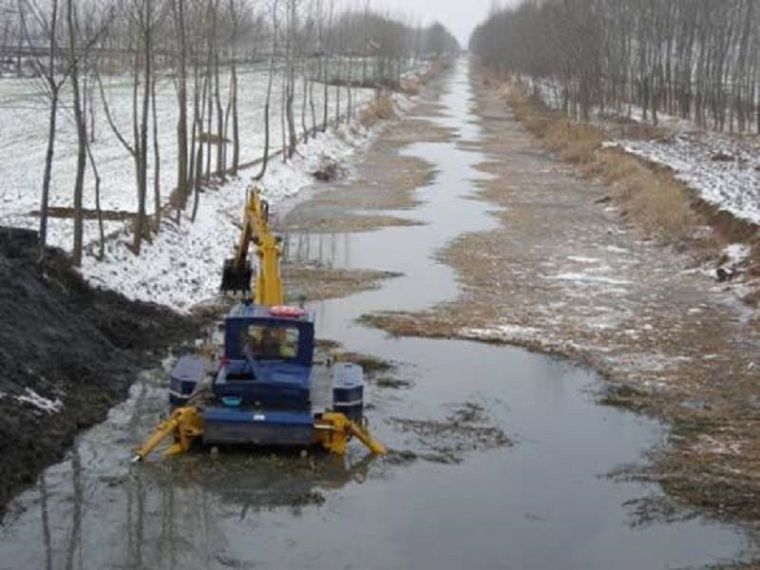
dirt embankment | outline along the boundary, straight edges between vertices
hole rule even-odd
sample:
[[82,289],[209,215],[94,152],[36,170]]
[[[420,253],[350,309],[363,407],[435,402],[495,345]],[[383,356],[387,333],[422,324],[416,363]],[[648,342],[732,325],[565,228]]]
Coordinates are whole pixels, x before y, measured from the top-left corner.
[[15,491],[33,482],[41,469],[62,457],[78,430],[102,421],[110,408],[125,397],[139,370],[156,365],[166,348],[199,335],[200,325],[195,321],[153,304],[130,301],[118,294],[89,287],[71,266],[67,257],[58,250],[48,250],[44,267],[38,263],[39,252],[36,233],[25,230],[0,228],[0,407],[0,512]]

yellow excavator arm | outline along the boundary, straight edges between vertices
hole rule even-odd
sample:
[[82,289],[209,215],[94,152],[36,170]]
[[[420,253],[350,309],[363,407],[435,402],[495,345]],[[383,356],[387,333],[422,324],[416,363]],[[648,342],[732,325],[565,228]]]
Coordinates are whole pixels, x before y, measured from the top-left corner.
[[[268,222],[269,214],[269,204],[262,198],[260,188],[252,187],[248,189],[248,195],[243,218],[243,227],[238,244],[235,249],[235,257],[225,262],[222,286],[222,291],[239,291],[248,292],[253,287],[252,296],[255,304],[270,306],[282,305],[284,301],[284,292],[280,272],[280,260],[282,253],[281,240],[271,232]],[[250,262],[248,254],[251,241],[255,246],[255,250],[258,260],[258,269],[254,283],[252,284]]]

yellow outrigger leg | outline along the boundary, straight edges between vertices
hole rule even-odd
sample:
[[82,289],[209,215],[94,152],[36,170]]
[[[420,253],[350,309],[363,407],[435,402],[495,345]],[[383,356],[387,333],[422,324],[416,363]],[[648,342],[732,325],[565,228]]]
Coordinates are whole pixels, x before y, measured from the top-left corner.
[[[166,439],[173,437],[174,443],[163,453],[164,457],[170,457],[187,452],[195,439],[203,435],[204,425],[202,413],[194,406],[184,406],[176,409],[167,420],[161,422],[141,447],[136,450],[132,462],[143,461],[152,451]],[[348,442],[354,435],[373,454],[380,455],[388,453],[384,445],[371,436],[367,429],[340,413],[328,412],[316,419],[314,425],[317,441],[328,451],[335,454],[342,455],[346,453]]]
[[190,448],[193,440],[203,435],[203,416],[195,406],[178,407],[167,420],[161,422],[142,446],[136,451],[132,461],[137,462],[144,460],[161,442],[170,437],[174,437],[174,442],[164,453],[165,457],[175,456],[187,452]]
[[317,438],[321,445],[330,452],[341,455],[345,454],[349,439],[354,436],[369,449],[372,454],[381,455],[388,453],[385,446],[371,436],[368,430],[351,420],[342,413],[329,412],[321,415],[315,422],[315,427]]

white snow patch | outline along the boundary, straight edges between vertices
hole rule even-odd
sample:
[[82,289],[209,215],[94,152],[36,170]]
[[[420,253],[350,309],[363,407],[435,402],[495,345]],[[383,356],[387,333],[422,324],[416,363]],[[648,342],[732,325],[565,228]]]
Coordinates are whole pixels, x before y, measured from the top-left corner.
[[632,282],[628,280],[616,279],[601,275],[579,272],[568,272],[546,277],[549,279],[575,282],[575,283],[583,285],[590,283],[604,284],[608,285],[623,286],[632,285]]
[[594,264],[602,262],[600,259],[596,258],[580,256],[568,256],[567,259],[578,263],[587,264]]
[[738,264],[746,260],[750,256],[751,248],[749,245],[736,243],[738,244],[729,244],[724,250],[724,253],[732,264]]
[[63,409],[63,404],[58,398],[54,401],[40,395],[33,390],[27,387],[22,395],[16,396],[16,400],[21,403],[28,403],[49,414],[58,413]]
[[731,442],[725,443],[712,436],[701,434],[698,440],[691,448],[698,453],[703,454],[709,453],[710,454],[738,456],[742,454],[743,446],[741,442]]
[[541,336],[541,331],[535,328],[516,325],[505,324],[489,328],[466,328],[461,330],[460,334],[467,337],[479,339],[535,339]]
[[[0,224],[38,229],[39,219],[29,213],[39,209],[41,181],[47,142],[49,105],[39,80],[12,81],[5,79],[0,81],[0,164],[5,182],[0,188]],[[124,213],[136,212],[138,203],[135,188],[133,160],[109,127],[100,97],[95,98],[94,139],[92,149],[102,181],[101,206],[103,210]],[[265,64],[244,65],[238,69],[239,91],[241,98],[239,121],[242,164],[262,157],[265,137],[263,109],[267,86],[268,69]],[[50,207],[73,207],[72,187],[75,173],[77,149],[70,86],[66,82],[62,95],[50,192]],[[156,99],[160,153],[160,180],[165,202],[176,181],[176,163],[178,152],[176,137],[177,108],[174,82],[169,74],[158,78]],[[132,97],[131,80],[127,75],[104,75],[104,89],[115,123],[128,138],[131,131]],[[71,250],[73,241],[72,220],[50,219],[49,244]],[[83,206],[90,209],[95,207],[94,179],[89,168],[86,173]],[[355,89],[356,105],[364,105],[374,97],[373,89]],[[282,136],[281,121],[272,120],[270,125],[272,146],[276,147]],[[98,238],[98,229],[96,221],[86,221],[84,230],[86,243]],[[278,117],[280,112],[280,97],[272,99],[271,117]],[[314,89],[316,107],[320,108],[324,90]],[[298,89],[294,105],[300,109],[304,90]],[[117,231],[121,223],[107,223],[106,232]],[[154,159],[151,153],[148,177],[153,180]],[[153,195],[149,192],[147,208],[151,213],[154,209]],[[335,101],[335,87],[329,87],[330,100]],[[229,75],[221,81],[229,81]]]

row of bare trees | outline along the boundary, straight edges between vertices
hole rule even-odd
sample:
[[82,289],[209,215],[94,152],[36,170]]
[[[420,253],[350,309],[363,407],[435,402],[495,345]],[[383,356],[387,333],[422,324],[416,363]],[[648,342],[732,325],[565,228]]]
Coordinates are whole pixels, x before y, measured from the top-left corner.
[[645,117],[657,121],[658,112],[695,120],[700,126],[723,130],[760,132],[760,4],[755,0],[527,0],[515,9],[495,10],[471,37],[471,49],[489,66],[502,72],[546,81],[557,87],[562,106],[569,115],[587,119],[592,109],[628,111],[633,104],[642,109]]
[[[401,75],[419,59],[458,50],[454,37],[438,24],[427,28],[411,25],[372,10],[368,2],[344,10],[333,0],[15,0],[4,0],[5,36],[3,50],[16,43],[16,57],[30,63],[39,86],[49,102],[48,144],[40,201],[40,239],[46,244],[51,180],[61,112],[69,113],[76,128],[76,177],[72,182],[73,258],[80,264],[83,252],[83,221],[88,214],[82,207],[86,179],[93,179],[97,217],[100,221],[102,256],[103,228],[100,204],[101,181],[93,149],[97,144],[94,115],[100,111],[132,163],[136,193],[133,251],[139,255],[142,243],[158,230],[168,202],[180,220],[180,212],[189,211],[194,220],[203,186],[224,181],[243,167],[239,119],[241,104],[263,108],[264,148],[256,178],[263,178],[273,151],[290,160],[300,142],[328,128],[329,124],[351,118],[356,111],[356,88],[365,87],[380,89],[399,87]],[[165,153],[160,144],[161,113],[176,116],[175,152]],[[257,69],[266,85],[263,96],[240,91],[240,72]],[[162,152],[173,157],[177,185],[168,192],[161,187]],[[131,95],[129,104],[111,99],[110,82],[129,82]],[[169,110],[157,100],[157,91],[168,84],[173,88],[175,107]],[[281,141],[274,142],[270,134],[273,119],[280,122]],[[271,117],[273,108],[279,109],[279,116]],[[147,212],[152,198],[154,210]]]

